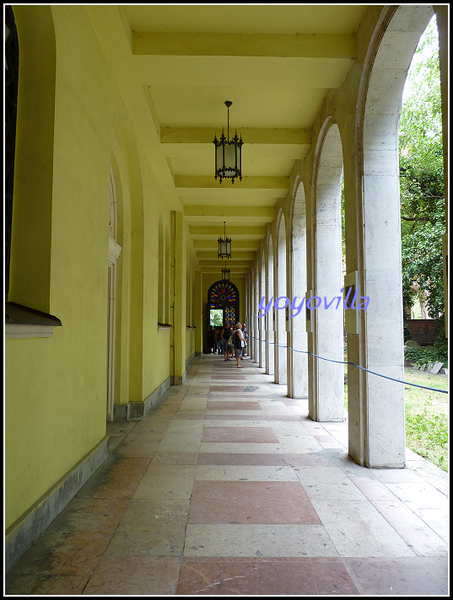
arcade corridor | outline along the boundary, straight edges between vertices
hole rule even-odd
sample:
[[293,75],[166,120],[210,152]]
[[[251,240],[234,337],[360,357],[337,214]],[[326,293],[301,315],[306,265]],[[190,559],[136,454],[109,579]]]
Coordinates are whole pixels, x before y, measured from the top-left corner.
[[244,359],[242,371],[221,356],[198,356],[190,365],[184,385],[170,388],[153,411],[140,419],[109,424],[110,456],[10,572],[6,580],[6,593],[22,595],[372,595],[448,595],[448,523],[448,476],[408,450],[406,469],[366,469],[347,459],[347,423],[320,423],[307,419],[307,401],[287,398],[285,386],[276,384],[250,359]]

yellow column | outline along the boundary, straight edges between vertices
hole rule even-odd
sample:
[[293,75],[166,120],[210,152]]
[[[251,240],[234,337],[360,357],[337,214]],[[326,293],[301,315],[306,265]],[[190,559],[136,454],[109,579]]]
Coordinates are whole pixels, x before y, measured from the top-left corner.
[[185,240],[183,228],[183,216],[181,212],[174,211],[172,214],[172,228],[173,254],[172,258],[173,276],[172,331],[173,338],[172,343],[173,353],[172,360],[172,385],[182,384],[185,379],[186,370],[185,368],[186,354],[185,350],[186,346],[186,265]]

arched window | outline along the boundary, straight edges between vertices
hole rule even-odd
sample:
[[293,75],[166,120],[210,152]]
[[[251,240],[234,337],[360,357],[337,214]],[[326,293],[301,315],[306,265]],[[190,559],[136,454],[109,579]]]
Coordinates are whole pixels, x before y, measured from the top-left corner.
[[223,310],[223,323],[236,323],[239,318],[239,294],[235,285],[228,281],[221,280],[223,281],[218,281],[211,286],[208,293],[208,305],[210,310]]

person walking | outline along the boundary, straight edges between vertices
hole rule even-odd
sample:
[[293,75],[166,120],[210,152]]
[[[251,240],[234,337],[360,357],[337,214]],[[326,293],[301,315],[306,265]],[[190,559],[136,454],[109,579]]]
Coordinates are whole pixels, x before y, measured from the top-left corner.
[[247,330],[245,322],[242,326],[242,332],[244,337],[245,343],[245,345],[243,349],[243,357],[247,356],[246,355],[247,345]]
[[221,332],[221,333],[220,337],[223,342],[224,350],[224,360],[227,361],[229,360],[230,346],[229,348],[231,334],[232,332],[230,328],[230,324],[227,322]]
[[236,323],[235,330],[233,340],[237,365],[237,368],[243,368],[241,364],[241,359],[243,355],[243,350],[245,342],[245,339],[242,331],[242,327],[241,323]]
[[214,330],[212,326],[210,326],[207,333],[208,349],[208,353],[211,354],[214,352]]
[[215,327],[214,334],[214,353],[217,354],[219,353],[219,347],[218,349],[219,341],[219,328],[217,327]]

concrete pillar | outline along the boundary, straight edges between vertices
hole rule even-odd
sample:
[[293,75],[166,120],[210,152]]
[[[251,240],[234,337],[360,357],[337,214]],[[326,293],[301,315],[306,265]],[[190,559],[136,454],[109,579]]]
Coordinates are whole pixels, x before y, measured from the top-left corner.
[[[274,332],[275,326],[274,324],[275,314],[273,310],[267,313],[265,317],[263,317],[265,325],[266,339],[265,353],[266,357],[266,373],[270,375],[274,375]],[[272,237],[269,233],[267,249],[268,248],[267,258],[266,279],[266,300],[269,302],[274,296],[274,289],[273,248]]]
[[[283,297],[287,297],[286,274],[286,255],[287,251],[286,240],[286,229],[283,213],[278,224],[277,243],[277,267],[275,275],[276,279],[276,294],[274,298],[274,311],[276,323],[276,343],[274,355],[275,359],[275,382],[279,384],[287,384],[287,351],[288,341],[286,329],[286,320],[287,310],[279,307],[284,305]],[[278,301],[279,297],[283,299]]]
[[344,417],[344,389],[343,342],[342,251],[341,228],[341,194],[342,150],[338,126],[332,125],[326,135],[319,158],[315,188],[314,246],[313,279],[314,284],[307,302],[307,308],[310,312],[313,325],[312,343],[313,351],[313,391],[310,395],[309,408],[310,417],[318,421],[342,421]]
[[363,172],[362,185],[357,188],[358,204],[362,209],[362,223],[358,230],[362,251],[358,259],[360,284],[363,295],[369,298],[369,305],[363,316],[359,335],[352,343],[351,353],[355,354],[366,371],[354,375],[353,387],[354,393],[349,402],[349,453],[358,462],[369,467],[402,468],[405,464],[405,439],[404,386],[395,380],[403,380],[403,318],[401,268],[401,241],[398,162],[398,129],[402,95],[406,74],[419,39],[432,15],[432,7],[428,5],[405,5],[396,8],[377,36],[378,47],[370,46],[365,66],[371,71],[365,72],[363,78],[369,83],[364,87],[362,111],[364,123],[358,123],[357,131],[363,131],[363,136],[358,139],[358,146],[363,148],[363,165],[357,168]]
[[185,364],[186,350],[186,292],[187,288],[186,281],[186,266],[185,239],[183,233],[183,213],[174,211],[172,213],[173,245],[174,287],[172,326],[172,344],[173,350],[171,370],[172,368],[172,385],[179,385],[185,382],[186,375],[186,368]]
[[[290,256],[291,266],[290,271],[292,275],[289,288],[289,297],[292,303],[297,298],[293,305],[298,306],[304,300],[307,287],[306,227],[306,212],[304,186],[300,184],[293,200],[293,205],[291,229],[291,251]],[[288,393],[291,398],[308,398],[308,348],[305,317],[306,311],[304,304],[297,315],[297,309],[290,309],[289,332],[289,346],[293,349],[289,354],[288,385]]]

